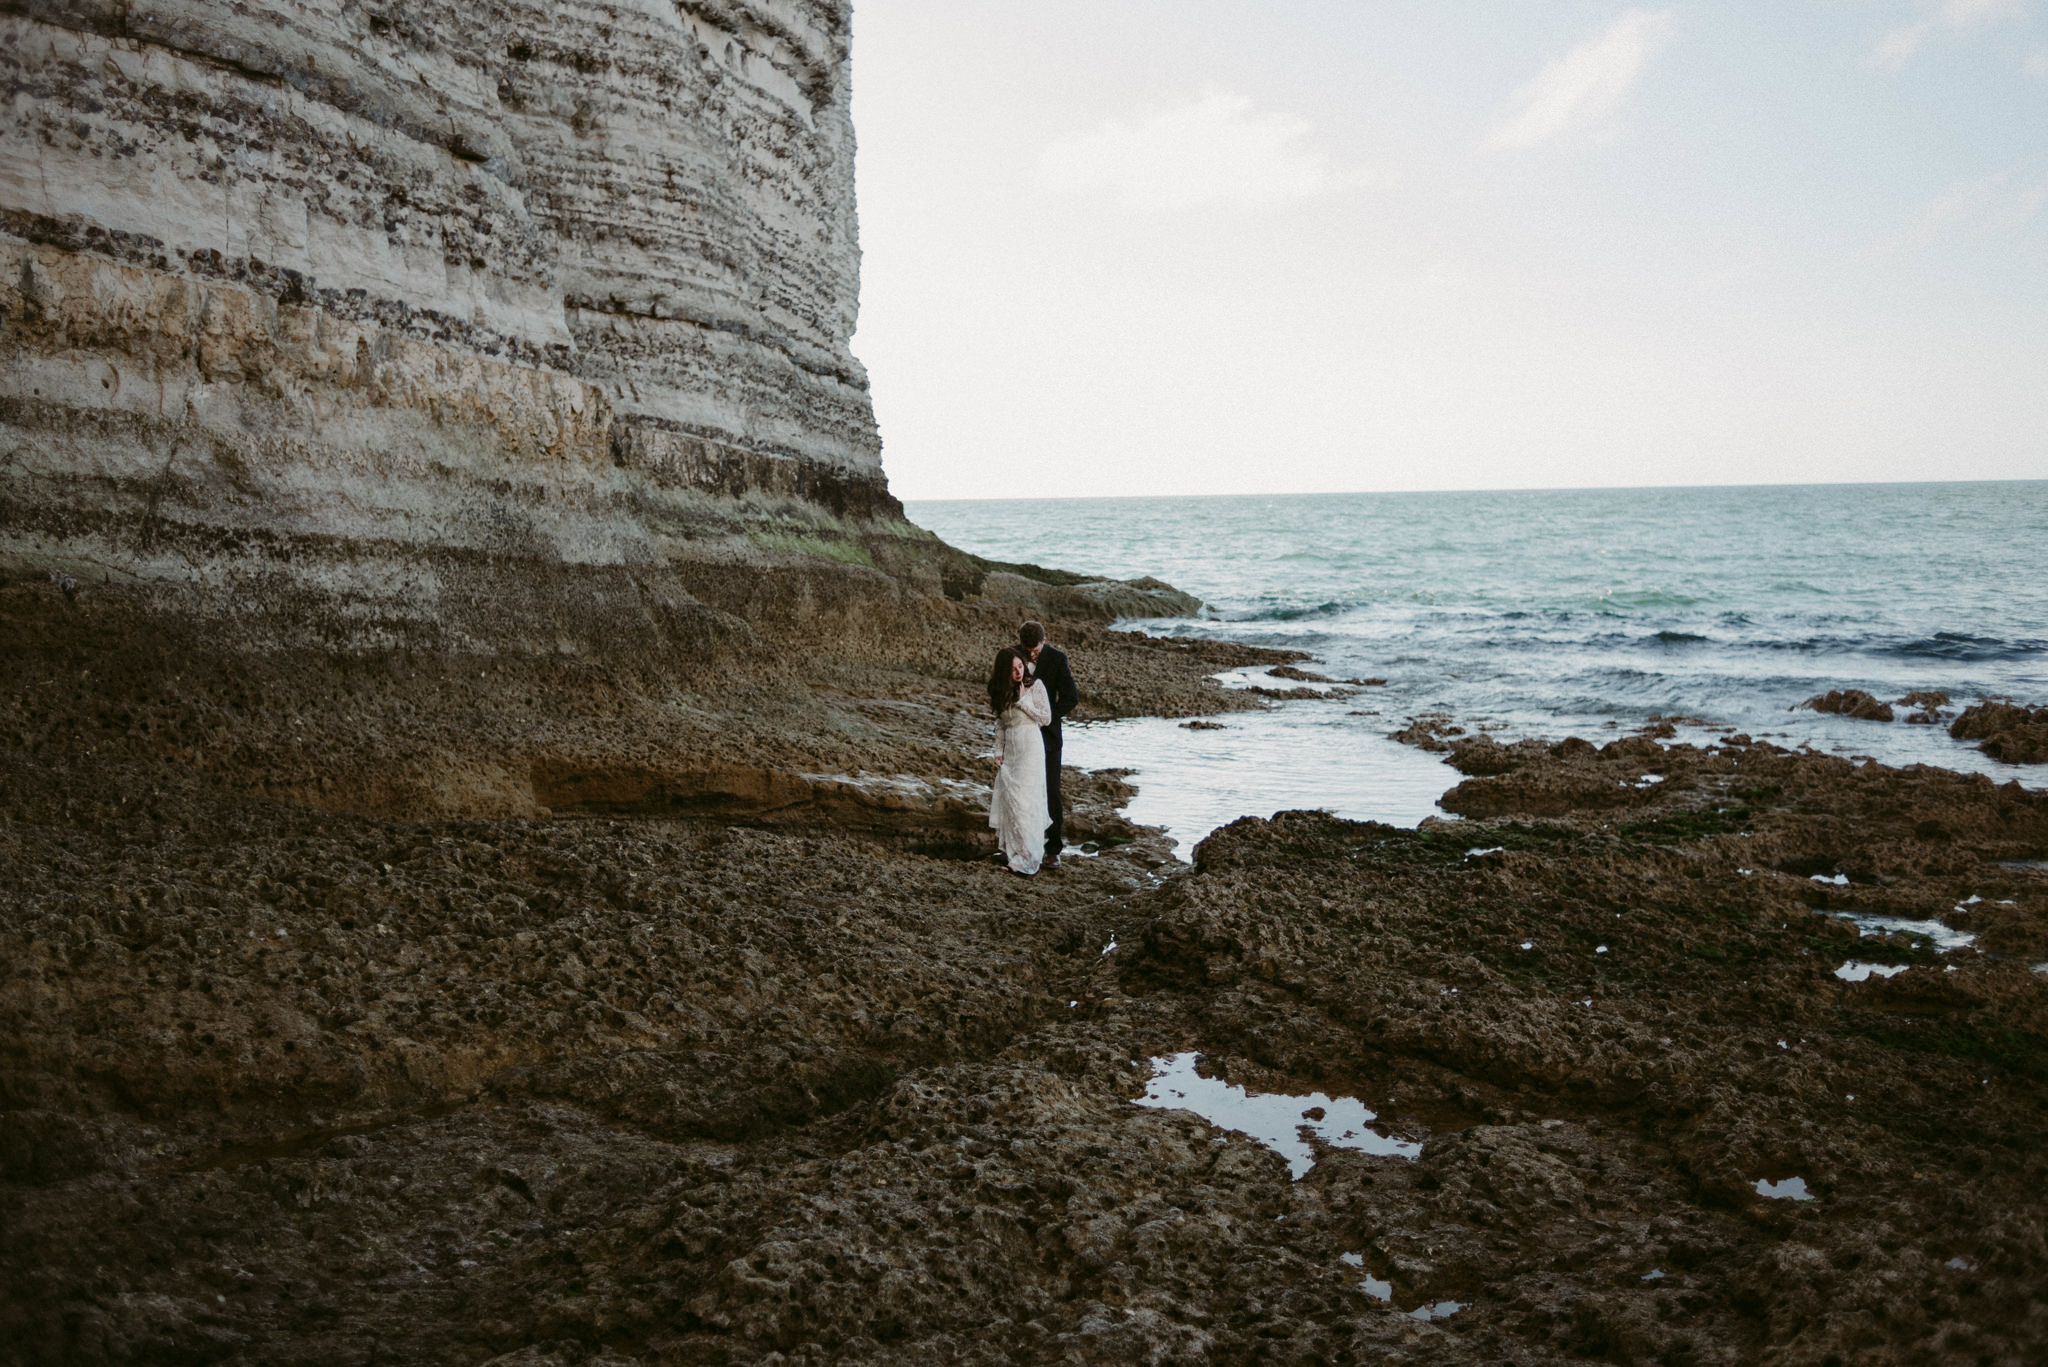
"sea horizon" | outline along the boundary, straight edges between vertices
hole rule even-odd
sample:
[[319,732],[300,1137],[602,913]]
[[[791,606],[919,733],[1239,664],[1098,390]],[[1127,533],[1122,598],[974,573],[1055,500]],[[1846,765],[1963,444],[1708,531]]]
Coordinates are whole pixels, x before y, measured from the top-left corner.
[[[1271,495],[1170,495],[910,501],[908,516],[960,548],[998,562],[1040,564],[1122,580],[1152,575],[1201,600],[1198,614],[1118,623],[1151,634],[1223,639],[1302,652],[1330,678],[1383,681],[1226,719],[1222,730],[1191,733],[1154,718],[1100,723],[1068,752],[1071,763],[1136,770],[1134,815],[1188,843],[1234,817],[1305,806],[1412,827],[1458,777],[1433,756],[1388,738],[1421,718],[1509,739],[1611,736],[1668,724],[1675,739],[1706,743],[1737,733],[1893,765],[1928,764],[2040,786],[2039,771],[1998,762],[1947,730],[1964,708],[1989,699],[2048,702],[2048,585],[2037,566],[2048,539],[2048,479]],[[1809,699],[1850,688],[1893,707],[1891,722],[1812,711]],[[1225,679],[1237,687],[1299,688],[1254,670]],[[1932,709],[1903,702],[1922,693],[1946,698]]]
[[1720,491],[1758,489],[1825,489],[1914,488],[2048,484],[2048,473],[2040,476],[2010,478],[1844,481],[1790,481],[1734,483],[1492,486],[1483,488],[1320,490],[1308,491],[1115,494],[1093,494],[897,496],[906,509],[914,505],[943,503],[1009,502],[1144,501],[1188,499],[1444,496],[1483,494]]

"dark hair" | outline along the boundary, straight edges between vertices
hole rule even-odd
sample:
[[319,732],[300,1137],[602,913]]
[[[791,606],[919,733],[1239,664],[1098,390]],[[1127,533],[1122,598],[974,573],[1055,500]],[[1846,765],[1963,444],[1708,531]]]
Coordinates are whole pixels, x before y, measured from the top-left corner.
[[1014,647],[1005,647],[997,652],[988,685],[988,695],[993,711],[998,715],[1018,701],[1022,688],[1014,677],[1013,662],[1022,659],[1021,653]]
[[1021,624],[1018,634],[1019,649],[1027,654],[1046,640],[1046,632],[1044,626],[1036,620],[1030,620]]

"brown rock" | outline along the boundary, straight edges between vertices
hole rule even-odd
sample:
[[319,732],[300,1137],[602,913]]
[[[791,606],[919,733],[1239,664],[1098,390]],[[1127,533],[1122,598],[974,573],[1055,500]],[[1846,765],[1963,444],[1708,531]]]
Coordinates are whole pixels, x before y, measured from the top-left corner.
[[1446,738],[1464,735],[1464,728],[1453,724],[1448,714],[1428,714],[1411,719],[1408,726],[1389,734],[1389,738],[1425,750],[1435,752],[1447,752],[1451,748]]
[[1834,691],[1812,697],[1799,704],[1799,708],[1842,715],[1858,719],[1889,722],[1894,720],[1894,708],[1862,690],[1851,689]]
[[2048,707],[2032,707],[2000,702],[1985,702],[1966,709],[1950,728],[1950,735],[1958,739],[1978,740],[1980,749],[1989,756],[2011,764],[2048,764]]
[[[919,658],[979,666],[980,619],[956,646],[928,633],[883,668],[805,656],[811,710],[699,687],[693,703],[763,730],[700,808],[715,754],[661,770],[670,805],[604,812],[657,770],[547,779],[591,815],[415,822],[258,798],[107,729],[147,697],[94,700],[53,726],[46,693],[12,689],[0,757],[0,1190],[0,1337],[31,1363],[241,1359],[267,1361],[754,1362],[814,1343],[829,1361],[948,1360],[971,1338],[992,1362],[1139,1361],[1734,1362],[1764,1355],[1904,1363],[1928,1340],[2026,1362],[2032,1249],[2048,1214],[2033,1168],[2042,1112],[2040,985],[2023,960],[2048,934],[2048,871],[2017,864],[2048,848],[2048,798],[1976,777],[1775,751],[1457,739],[1470,780],[1558,802],[1559,814],[1401,830],[1301,812],[1238,822],[1201,845],[1198,870],[1159,874],[1144,835],[1036,881],[894,845],[894,823],[953,823],[986,732],[956,679],[916,672]],[[1360,1097],[1419,1159],[1331,1149],[1297,1182],[1276,1153],[1182,1112],[1135,1108],[1147,1057],[1186,1049],[1252,1091]],[[1941,957],[1904,939],[1861,937],[1839,909],[1916,918],[1966,898],[1989,953]],[[1061,638],[1149,688],[1215,671],[1213,656],[1071,628]],[[1127,783],[1068,771],[1074,827],[1108,828]],[[1837,1293],[1853,1285],[1926,1289],[1882,1321]],[[1843,984],[1830,971],[1849,956],[1914,966],[1900,978]],[[1798,1175],[1817,1200],[1770,1202],[1752,1184]],[[1807,873],[1844,870],[1820,914]],[[1391,1306],[1359,1291],[1360,1266],[1394,1286]],[[1465,1307],[1439,1325],[1403,1313],[1448,1300]]]
[[1452,757],[1450,762],[1459,772],[1474,776],[1484,776],[1507,773],[1540,759],[1547,751],[1542,742],[1531,739],[1504,746],[1492,737],[1484,735],[1458,739],[1450,743]]
[[1907,724],[1922,725],[1941,724],[1947,720],[1947,715],[1941,710],[1950,704],[1951,698],[1944,692],[1929,690],[1919,690],[1907,694],[1894,705],[1903,708],[1919,708],[1905,717]]

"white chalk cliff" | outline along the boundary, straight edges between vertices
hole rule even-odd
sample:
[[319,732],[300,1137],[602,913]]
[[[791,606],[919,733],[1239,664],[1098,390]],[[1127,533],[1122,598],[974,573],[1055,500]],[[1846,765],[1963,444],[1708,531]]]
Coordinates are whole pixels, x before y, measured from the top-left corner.
[[419,621],[448,622],[451,593],[474,598],[511,561],[631,571],[745,542],[747,510],[837,527],[900,516],[883,480],[865,373],[848,348],[859,298],[846,0],[272,0],[257,6],[222,0],[7,0],[0,11],[0,66],[11,95],[0,129],[0,560],[12,568],[166,594],[228,614],[317,615],[373,638]]

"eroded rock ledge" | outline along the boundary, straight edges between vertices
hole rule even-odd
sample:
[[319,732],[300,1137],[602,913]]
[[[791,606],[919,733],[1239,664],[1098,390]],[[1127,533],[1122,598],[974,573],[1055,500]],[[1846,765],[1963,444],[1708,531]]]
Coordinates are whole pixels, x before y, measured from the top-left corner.
[[[1201,845],[1194,870],[1163,879],[1126,845],[1029,882],[980,862],[894,849],[831,823],[738,825],[725,814],[420,823],[344,816],[223,793],[187,775],[11,752],[0,772],[0,1216],[0,1333],[26,1363],[353,1360],[571,1365],[768,1362],[1925,1362],[2030,1361],[2048,1338],[2040,1297],[2048,1054],[2048,868],[2048,799],[2010,784],[1751,746],[1665,748],[1640,740],[1459,753],[1499,816],[1408,831],[1297,812],[1238,822]],[[1185,1113],[1135,1108],[1152,1057],[1190,1048],[1241,1086],[1361,1097],[1419,1159],[1330,1150],[1297,1182],[1279,1155]],[[1854,918],[1937,923],[1978,939],[1957,952]],[[1845,959],[1874,962],[1894,976],[1838,977]],[[1765,1195],[1796,1176],[1809,1201]]]

